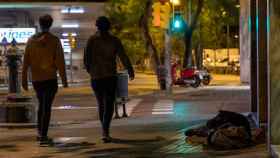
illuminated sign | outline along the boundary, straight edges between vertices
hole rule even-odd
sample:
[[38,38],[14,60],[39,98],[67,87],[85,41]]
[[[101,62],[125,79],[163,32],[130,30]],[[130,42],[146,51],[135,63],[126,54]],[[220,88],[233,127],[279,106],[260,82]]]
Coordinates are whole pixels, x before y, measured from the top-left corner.
[[70,46],[69,39],[60,39],[63,49],[65,53],[71,53],[71,47]]
[[29,38],[36,33],[36,32],[35,28],[0,28],[0,44],[5,36],[8,42],[8,44],[9,42],[10,44],[13,39],[14,38],[17,42],[18,43],[26,43],[28,39]]
[[75,13],[73,14],[78,13],[76,14],[80,13],[81,14],[85,12],[85,11],[83,7],[66,7],[68,8],[63,8],[61,11],[61,13],[68,14],[66,13],[70,14],[68,13]]

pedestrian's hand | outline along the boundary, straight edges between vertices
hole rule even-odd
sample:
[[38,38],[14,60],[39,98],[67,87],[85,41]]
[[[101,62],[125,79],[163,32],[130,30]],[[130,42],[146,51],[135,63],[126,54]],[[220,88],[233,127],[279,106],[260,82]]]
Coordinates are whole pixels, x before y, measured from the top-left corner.
[[23,89],[26,91],[28,91],[28,84],[22,84]]
[[131,81],[134,80],[135,76],[133,72],[132,74],[129,75],[129,77]]
[[66,83],[64,83],[63,86],[63,88],[68,88],[68,84]]

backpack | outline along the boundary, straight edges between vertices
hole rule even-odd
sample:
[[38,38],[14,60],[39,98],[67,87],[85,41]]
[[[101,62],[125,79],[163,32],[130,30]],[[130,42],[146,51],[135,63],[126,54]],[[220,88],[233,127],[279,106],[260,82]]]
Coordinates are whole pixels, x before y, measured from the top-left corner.
[[225,111],[221,110],[215,117],[209,120],[208,120],[206,125],[208,129],[215,130],[217,130],[221,128],[226,128],[224,127],[229,125],[233,126],[238,127],[243,127],[244,129],[247,133],[249,137],[249,141],[251,140],[251,136],[252,137],[250,124],[246,116],[243,115],[238,113],[227,111]]
[[219,128],[210,133],[207,139],[207,142],[209,146],[218,150],[241,149],[240,148],[248,147],[250,144],[249,140],[249,136],[247,132],[244,128],[245,127],[240,127],[229,125],[228,127],[224,128]]

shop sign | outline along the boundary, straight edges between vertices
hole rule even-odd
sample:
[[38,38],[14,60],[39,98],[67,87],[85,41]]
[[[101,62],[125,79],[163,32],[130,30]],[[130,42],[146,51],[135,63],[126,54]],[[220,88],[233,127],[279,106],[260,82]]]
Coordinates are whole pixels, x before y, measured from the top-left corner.
[[30,37],[36,33],[36,29],[34,28],[0,28],[0,44],[1,42],[5,36],[9,44],[13,39],[14,38],[17,42],[18,43],[26,43]]

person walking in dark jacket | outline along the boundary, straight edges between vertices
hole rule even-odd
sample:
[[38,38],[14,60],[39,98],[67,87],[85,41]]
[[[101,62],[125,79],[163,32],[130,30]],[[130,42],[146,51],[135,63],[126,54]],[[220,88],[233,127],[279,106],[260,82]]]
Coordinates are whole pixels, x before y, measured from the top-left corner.
[[39,102],[38,115],[37,125],[38,127],[38,135],[37,139],[41,145],[51,143],[51,139],[48,136],[48,130],[51,114],[51,106],[58,88],[57,77],[57,71],[58,69],[64,87],[68,87],[65,69],[64,53],[59,38],[50,33],[49,30],[53,22],[53,18],[49,15],[45,15],[40,17],[39,21],[41,32],[36,34],[29,39],[27,43],[24,56],[22,76],[22,85],[24,90],[28,91],[28,70],[31,69],[32,83],[35,91]]
[[103,136],[102,140],[106,143],[112,141],[109,130],[114,110],[114,106],[116,89],[117,78],[116,73],[117,75],[116,60],[118,56],[121,61],[128,71],[129,76],[132,81],[134,78],[134,71],[132,66],[128,57],[125,53],[123,46],[120,40],[109,32],[110,26],[110,22],[107,17],[102,16],[97,19],[96,24],[98,31],[88,39],[87,45],[85,49],[84,60],[84,64],[88,73],[90,74],[91,78],[91,85],[96,97],[98,105],[99,115],[100,120],[102,125],[103,132]]

